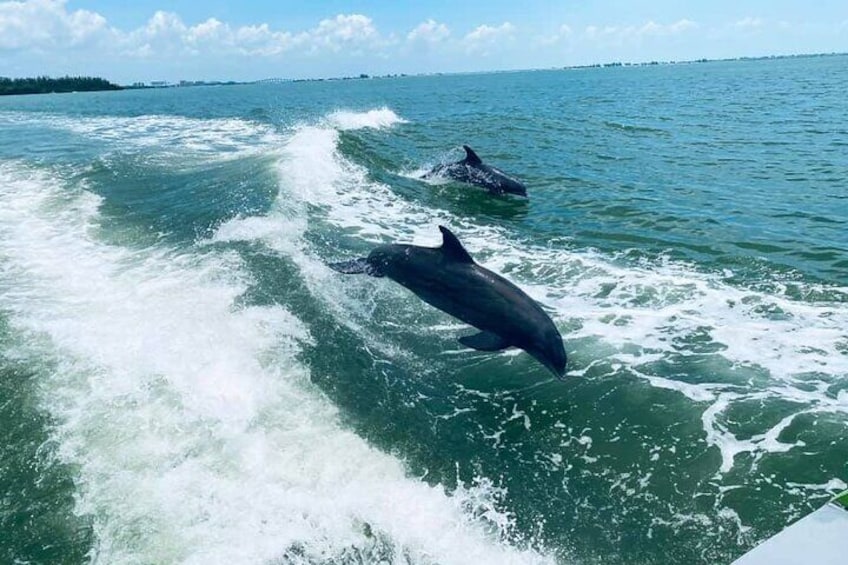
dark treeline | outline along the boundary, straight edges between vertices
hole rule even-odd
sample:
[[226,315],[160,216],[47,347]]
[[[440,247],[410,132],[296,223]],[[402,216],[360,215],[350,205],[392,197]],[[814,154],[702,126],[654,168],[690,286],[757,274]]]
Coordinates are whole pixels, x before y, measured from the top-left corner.
[[27,94],[49,93],[53,92],[58,93],[80,91],[120,90],[122,87],[97,77],[75,77],[67,76],[59,78],[44,77],[12,79],[0,76],[0,95]]

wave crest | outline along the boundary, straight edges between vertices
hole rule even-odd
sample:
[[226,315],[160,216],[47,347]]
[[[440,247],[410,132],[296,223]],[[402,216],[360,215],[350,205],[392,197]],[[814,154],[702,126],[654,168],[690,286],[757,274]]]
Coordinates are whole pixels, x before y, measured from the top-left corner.
[[408,121],[401,117],[388,107],[385,106],[380,108],[363,112],[358,112],[346,110],[338,110],[331,113],[326,118],[327,124],[336,129],[344,131],[370,128],[373,129],[386,129],[398,124],[408,123]]

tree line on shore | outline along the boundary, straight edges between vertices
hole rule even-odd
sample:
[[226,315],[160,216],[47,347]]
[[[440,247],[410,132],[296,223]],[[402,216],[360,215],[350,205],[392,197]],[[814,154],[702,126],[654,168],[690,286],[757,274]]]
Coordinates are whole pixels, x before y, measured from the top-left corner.
[[43,76],[31,78],[13,78],[0,77],[0,95],[55,93],[82,91],[120,90],[122,87],[99,77],[68,76],[57,78]]

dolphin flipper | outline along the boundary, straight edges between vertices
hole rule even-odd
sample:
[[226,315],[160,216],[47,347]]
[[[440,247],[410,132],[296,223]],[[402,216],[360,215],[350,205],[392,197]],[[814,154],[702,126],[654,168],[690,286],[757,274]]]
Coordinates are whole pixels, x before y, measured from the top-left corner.
[[498,351],[511,346],[505,339],[491,332],[484,331],[474,335],[461,337],[458,341],[468,347],[481,351]]
[[332,269],[343,274],[366,274],[375,277],[381,277],[384,275],[378,272],[368,261],[367,258],[359,258],[352,260],[327,264]]

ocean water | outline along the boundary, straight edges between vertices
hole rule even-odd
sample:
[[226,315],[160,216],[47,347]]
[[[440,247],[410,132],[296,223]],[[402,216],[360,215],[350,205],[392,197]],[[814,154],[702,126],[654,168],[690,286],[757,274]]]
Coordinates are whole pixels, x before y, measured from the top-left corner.
[[[569,563],[727,563],[848,487],[848,56],[681,65],[269,84],[0,98],[0,563],[130,564]],[[325,263],[361,256],[379,242],[439,245],[438,224],[450,226],[479,263],[508,277],[546,307],[563,335],[569,358],[568,379],[560,383],[523,352],[485,353],[466,350],[456,340],[469,329],[386,279],[338,276]],[[530,199],[497,198],[473,187],[416,178],[434,163],[461,158],[461,144],[527,183]]]

